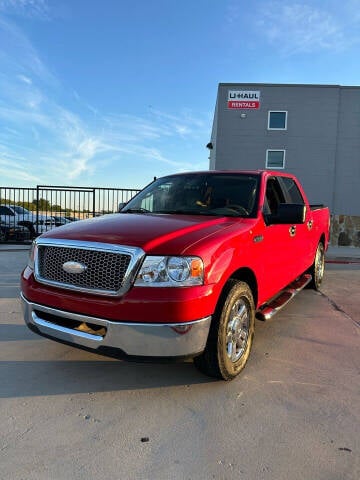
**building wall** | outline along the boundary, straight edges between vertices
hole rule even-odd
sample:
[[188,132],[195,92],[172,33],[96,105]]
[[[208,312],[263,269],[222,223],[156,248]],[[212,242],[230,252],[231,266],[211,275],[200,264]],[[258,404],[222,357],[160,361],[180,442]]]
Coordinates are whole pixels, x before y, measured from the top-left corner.
[[[210,169],[265,169],[266,149],[286,149],[285,170],[295,174],[302,183],[311,203],[326,203],[334,215],[360,216],[360,201],[356,196],[360,183],[360,87],[344,87],[333,85],[282,85],[260,84],[219,84],[217,104],[214,120],[212,138],[213,150],[210,151]],[[256,110],[228,109],[228,90],[260,90],[260,108]],[[268,130],[268,110],[287,111],[287,130],[283,131]]]
[[360,87],[348,87],[340,89],[340,96],[339,119],[338,136],[336,156],[336,168],[333,195],[334,193],[333,214],[360,215],[360,197],[359,193],[360,185]]

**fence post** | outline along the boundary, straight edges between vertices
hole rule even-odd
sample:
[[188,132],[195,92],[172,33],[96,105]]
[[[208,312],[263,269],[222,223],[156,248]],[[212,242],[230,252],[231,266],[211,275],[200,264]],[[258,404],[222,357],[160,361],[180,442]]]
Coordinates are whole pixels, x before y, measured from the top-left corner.
[[37,236],[39,232],[38,233],[39,217],[39,185],[37,185],[36,190],[36,223],[35,227],[36,235]]
[[95,188],[93,188],[93,193],[92,191],[93,195],[93,219],[95,216],[95,204],[96,206],[95,199]]

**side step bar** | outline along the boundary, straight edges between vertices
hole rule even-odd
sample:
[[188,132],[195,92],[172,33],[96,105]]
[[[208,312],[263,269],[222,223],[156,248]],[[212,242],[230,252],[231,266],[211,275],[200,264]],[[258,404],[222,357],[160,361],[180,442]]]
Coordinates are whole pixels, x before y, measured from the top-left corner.
[[312,277],[310,274],[304,274],[286,287],[285,289],[281,291],[279,295],[265,304],[260,307],[256,314],[256,317],[261,320],[265,321],[270,319],[279,311],[298,293],[311,281]]

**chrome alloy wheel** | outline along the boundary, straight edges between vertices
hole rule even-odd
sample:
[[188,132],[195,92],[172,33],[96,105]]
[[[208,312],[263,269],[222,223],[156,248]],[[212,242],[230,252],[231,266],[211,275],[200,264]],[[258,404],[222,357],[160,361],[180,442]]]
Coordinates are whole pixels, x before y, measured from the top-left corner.
[[240,298],[234,304],[231,310],[226,329],[226,349],[228,358],[234,363],[238,361],[246,349],[249,336],[250,322],[250,318],[248,308],[246,302]]
[[319,285],[321,284],[324,274],[325,261],[324,248],[322,244],[319,244],[319,245],[316,252],[315,261],[315,272],[314,270],[316,284]]

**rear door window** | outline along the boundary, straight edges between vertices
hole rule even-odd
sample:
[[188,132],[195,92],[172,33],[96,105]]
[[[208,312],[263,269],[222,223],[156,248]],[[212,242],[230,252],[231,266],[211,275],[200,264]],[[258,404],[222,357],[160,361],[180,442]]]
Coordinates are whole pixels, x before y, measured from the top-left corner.
[[286,197],[287,202],[285,203],[298,204],[305,204],[303,197],[295,181],[291,178],[285,177],[281,177],[280,181],[281,181],[283,188],[287,198]]

